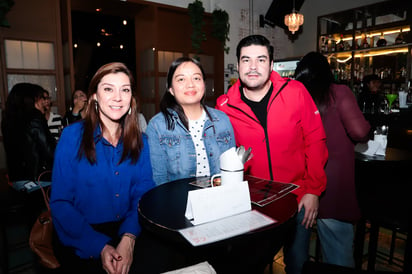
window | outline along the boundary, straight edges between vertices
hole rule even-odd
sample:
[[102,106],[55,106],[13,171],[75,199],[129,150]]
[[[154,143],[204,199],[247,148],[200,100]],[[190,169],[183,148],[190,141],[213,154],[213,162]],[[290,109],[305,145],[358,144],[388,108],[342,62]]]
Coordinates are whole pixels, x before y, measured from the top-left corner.
[[56,76],[55,63],[54,44],[49,42],[24,41],[18,40],[5,40],[5,50],[6,68],[8,92],[16,84],[22,82],[26,82],[38,84],[49,91],[53,101],[56,100]]

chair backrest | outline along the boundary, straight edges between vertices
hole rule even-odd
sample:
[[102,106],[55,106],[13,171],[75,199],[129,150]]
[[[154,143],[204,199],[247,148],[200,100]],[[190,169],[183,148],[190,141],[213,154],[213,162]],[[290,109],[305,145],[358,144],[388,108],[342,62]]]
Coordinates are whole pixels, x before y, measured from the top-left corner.
[[394,148],[402,149],[403,150],[412,151],[412,112],[409,111],[401,115],[392,117],[389,124],[388,137],[388,146]]
[[375,221],[383,225],[407,231],[408,227],[411,223],[412,209],[412,203],[409,201],[410,195],[409,189],[412,183],[412,178],[411,174],[412,168],[412,161],[378,161],[366,161],[356,160],[355,173],[355,178],[358,202],[364,218]]

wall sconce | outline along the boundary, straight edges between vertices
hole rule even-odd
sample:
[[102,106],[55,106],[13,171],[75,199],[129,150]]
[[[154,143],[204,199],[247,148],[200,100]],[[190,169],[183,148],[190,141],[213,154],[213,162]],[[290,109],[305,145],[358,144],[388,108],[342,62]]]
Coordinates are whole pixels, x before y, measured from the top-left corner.
[[295,1],[293,1],[293,8],[292,13],[285,15],[284,22],[286,26],[288,26],[289,31],[291,31],[293,35],[294,34],[304,22],[304,18],[303,14],[297,13],[299,12],[295,10]]

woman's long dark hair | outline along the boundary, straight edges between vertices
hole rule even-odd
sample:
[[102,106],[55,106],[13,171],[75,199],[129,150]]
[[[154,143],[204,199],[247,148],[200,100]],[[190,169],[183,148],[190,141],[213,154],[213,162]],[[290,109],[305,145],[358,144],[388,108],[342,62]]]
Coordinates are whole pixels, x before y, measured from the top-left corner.
[[89,87],[87,96],[88,100],[84,122],[84,131],[81,145],[78,154],[80,159],[84,154],[92,165],[96,160],[96,155],[94,137],[94,132],[99,124],[104,132],[105,126],[99,116],[99,112],[96,108],[97,100],[91,99],[97,91],[97,88],[102,78],[108,74],[115,73],[125,73],[130,79],[132,93],[131,104],[131,110],[130,114],[126,113],[121,119],[120,123],[121,127],[121,131],[120,135],[123,139],[123,151],[120,163],[124,161],[128,157],[132,158],[132,163],[136,163],[139,157],[143,145],[142,134],[139,126],[138,119],[139,108],[136,93],[134,86],[134,79],[129,69],[122,63],[114,62],[116,63],[109,63],[99,68],[91,80]]
[[42,97],[44,92],[47,92],[40,86],[36,84],[28,83],[19,83],[14,85],[10,92],[6,101],[5,111],[5,115],[11,118],[24,116],[31,112],[35,107],[35,102]]
[[311,95],[321,115],[322,116],[334,98],[330,85],[334,82],[334,78],[328,62],[325,56],[317,52],[309,52],[299,61],[297,67],[295,71],[295,79],[302,82]]
[[[205,81],[205,74],[203,68],[201,64],[198,60],[192,58],[186,57],[180,57],[173,62],[169,68],[167,76],[166,90],[160,102],[160,109],[164,116],[166,121],[166,126],[168,130],[173,130],[175,126],[175,122],[174,122],[172,113],[168,109],[174,110],[178,115],[184,126],[188,129],[188,120],[181,105],[178,104],[174,96],[170,92],[169,90],[172,86],[172,82],[174,74],[177,68],[182,64],[186,62],[191,62],[198,66],[202,73],[203,81]],[[206,92],[200,102],[210,119],[210,116],[206,108],[204,103],[204,99],[206,95]]]

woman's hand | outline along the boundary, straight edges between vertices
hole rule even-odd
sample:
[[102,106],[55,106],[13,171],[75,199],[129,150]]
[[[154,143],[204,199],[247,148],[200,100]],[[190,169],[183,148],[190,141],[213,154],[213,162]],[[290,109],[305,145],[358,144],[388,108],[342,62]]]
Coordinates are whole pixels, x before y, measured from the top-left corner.
[[134,235],[129,233],[125,233],[122,237],[122,238],[116,249],[121,256],[123,260],[117,262],[116,270],[115,274],[125,274],[129,273],[130,267],[133,261],[133,257],[135,242],[135,237]]
[[116,269],[119,261],[123,259],[120,253],[112,246],[106,244],[102,250],[101,253],[101,257],[103,268],[106,272],[110,274],[115,274],[120,272],[116,272]]
[[306,230],[307,229],[313,226],[316,222],[317,214],[318,214],[319,202],[319,197],[313,194],[306,193],[302,198],[298,206],[298,211],[300,211],[304,206],[305,212],[304,218],[301,224],[305,226]]
[[82,100],[78,99],[74,101],[74,104],[72,112],[73,114],[77,114],[81,113],[83,109],[84,109],[87,102],[86,100]]

